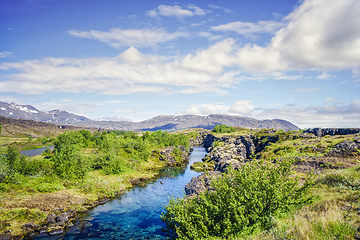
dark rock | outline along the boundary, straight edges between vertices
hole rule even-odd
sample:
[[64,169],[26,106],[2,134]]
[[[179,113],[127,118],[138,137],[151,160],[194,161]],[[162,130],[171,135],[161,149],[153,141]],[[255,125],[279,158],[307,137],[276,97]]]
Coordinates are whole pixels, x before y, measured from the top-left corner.
[[68,209],[67,212],[69,221],[70,219],[74,219],[76,216],[76,211],[74,210]]
[[55,235],[63,233],[63,228],[55,227],[57,228],[51,228],[48,232],[49,235]]
[[24,235],[24,236],[28,238],[33,238],[31,237],[35,236],[35,231],[32,229],[27,229]]
[[232,159],[228,160],[223,160],[220,162],[215,164],[215,166],[214,170],[217,171],[222,172],[226,172],[228,167],[231,166],[232,166],[233,169],[238,170],[244,163],[245,162],[240,162],[236,160]]
[[35,224],[32,222],[31,223],[27,223],[21,226],[23,229],[30,229],[37,230],[41,227],[39,225]]
[[360,133],[360,128],[311,128],[307,130],[304,132],[313,134],[316,136],[321,137],[327,135],[333,136],[336,135],[348,135],[353,134]]
[[221,145],[212,147],[208,150],[211,151],[204,157],[203,161],[211,161],[218,162],[229,161],[233,159],[244,162],[252,157],[255,151],[255,145],[253,140],[248,136],[241,136],[236,138],[227,136],[220,138]]
[[50,225],[56,223],[55,217],[57,216],[54,214],[51,215],[47,216],[47,225]]
[[47,227],[43,227],[39,229],[39,233],[42,234],[43,233],[47,233],[48,232],[48,228]]
[[0,234],[0,240],[12,240],[13,238],[11,234],[3,234],[5,235]]
[[[169,146],[171,147],[166,147],[161,150],[160,153],[159,160],[162,161],[166,161],[168,166],[178,165],[181,163],[177,163],[176,160],[174,153],[173,154],[175,147],[173,146]],[[181,155],[182,161],[188,161],[189,159],[190,152],[187,150],[185,146],[178,146],[177,148],[181,151]]]
[[50,225],[50,227],[54,228],[57,227],[63,227],[61,228],[65,227],[66,223],[63,221],[59,221],[61,222],[57,222],[55,223]]
[[142,181],[147,181],[151,179],[148,177],[143,177],[139,179]]
[[208,134],[205,139],[204,141],[204,145],[203,143],[204,147],[208,148],[211,147],[212,147],[213,142],[218,139],[213,135],[212,134]]
[[360,240],[360,234],[355,234],[354,239],[359,240]]
[[185,192],[187,196],[189,196],[198,195],[198,194],[206,189],[211,189],[211,180],[215,177],[221,174],[219,173],[221,172],[214,171],[213,172],[203,173],[197,177],[194,177],[192,178],[190,183],[186,184],[185,188]]
[[357,150],[360,149],[360,143],[353,141],[352,141],[347,140],[343,142],[338,144],[331,150],[326,154],[326,156],[333,157],[340,157],[344,158],[352,156],[356,156],[356,154],[358,154]]
[[19,240],[23,239],[23,236],[19,235],[15,236],[12,236],[12,240]]
[[66,212],[61,214],[55,218],[56,222],[67,222],[69,218],[68,217],[68,213]]
[[139,179],[130,179],[130,183],[134,186],[138,186],[140,183]]

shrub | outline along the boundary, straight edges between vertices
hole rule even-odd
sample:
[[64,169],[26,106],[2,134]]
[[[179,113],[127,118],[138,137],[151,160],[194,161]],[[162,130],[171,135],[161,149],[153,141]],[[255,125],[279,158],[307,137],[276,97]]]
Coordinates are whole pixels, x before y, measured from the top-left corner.
[[217,133],[229,133],[236,132],[237,130],[236,128],[222,124],[220,125],[216,125],[212,131],[212,132]]
[[283,160],[282,162],[274,164],[255,160],[246,164],[238,171],[230,170],[212,182],[213,191],[204,191],[194,198],[176,199],[171,199],[161,216],[162,221],[166,223],[167,231],[171,234],[180,238],[187,239],[196,239],[208,237],[221,237],[226,238],[237,235],[238,236],[250,234],[257,229],[269,229],[272,225],[273,216],[278,212],[285,212],[293,208],[312,200],[304,195],[310,186],[312,181],[311,176],[303,185],[299,186],[298,178],[291,177],[293,160]]
[[129,163],[120,156],[119,156],[112,154],[106,154],[108,155],[104,156],[106,164],[102,167],[103,171],[106,175],[113,174],[119,174],[131,171],[132,170]]

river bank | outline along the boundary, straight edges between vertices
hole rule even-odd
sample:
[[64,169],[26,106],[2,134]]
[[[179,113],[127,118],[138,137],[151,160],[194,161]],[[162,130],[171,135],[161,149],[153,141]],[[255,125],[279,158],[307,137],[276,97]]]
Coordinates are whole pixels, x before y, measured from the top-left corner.
[[[104,203],[118,196],[122,195],[131,188],[144,186],[155,178],[159,176],[159,170],[165,167],[180,166],[189,160],[190,148],[188,137],[184,134],[158,132],[154,133],[147,132],[142,136],[136,133],[120,131],[114,132],[92,133],[84,130],[76,132],[69,132],[59,135],[54,144],[56,151],[28,158],[20,155],[11,147],[0,163],[5,167],[5,179],[0,179],[0,190],[2,194],[0,201],[0,230],[5,238],[17,238],[22,236],[31,237],[35,234],[41,232],[56,234],[66,230],[67,225],[71,225],[77,213],[86,211]],[[65,162],[66,168],[62,167]]]
[[[28,238],[32,238],[39,234],[43,237],[46,235],[56,235],[64,233],[77,222],[77,215],[86,213],[88,211],[115,199],[120,198],[125,195],[134,188],[142,188],[156,181],[164,176],[164,171],[170,168],[174,168],[185,169],[189,161],[189,157],[184,155],[183,162],[174,162],[172,157],[165,152],[171,153],[167,147],[162,152],[162,161],[166,163],[166,168],[148,170],[142,173],[129,174],[125,176],[118,177],[114,176],[102,176],[102,182],[115,182],[117,186],[117,190],[111,191],[111,195],[103,194],[99,195],[95,194],[80,192],[75,189],[66,189],[50,193],[37,193],[15,196],[4,194],[1,199],[1,209],[16,209],[12,214],[26,214],[31,215],[29,219],[33,218],[33,220],[24,224],[24,221],[16,223],[12,222],[12,231],[6,230],[0,235],[0,239],[19,239],[23,237]],[[99,174],[95,171],[89,173],[89,177],[93,179]]]

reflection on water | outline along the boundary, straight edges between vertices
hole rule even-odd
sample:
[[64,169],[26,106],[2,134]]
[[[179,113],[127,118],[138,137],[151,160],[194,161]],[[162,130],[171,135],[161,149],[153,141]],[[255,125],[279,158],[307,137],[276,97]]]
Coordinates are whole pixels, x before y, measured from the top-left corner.
[[64,235],[48,236],[38,236],[37,239],[133,239],[167,239],[166,235],[161,229],[165,227],[165,223],[161,222],[160,215],[168,201],[170,196],[179,197],[184,196],[184,187],[191,179],[200,173],[190,170],[190,166],[192,162],[201,160],[205,154],[205,148],[196,147],[191,154],[189,164],[185,167],[176,167],[165,170],[161,172],[161,178],[154,182],[150,183],[145,188],[137,187],[132,189],[122,196],[105,204],[78,216],[78,220],[75,226],[69,229]]

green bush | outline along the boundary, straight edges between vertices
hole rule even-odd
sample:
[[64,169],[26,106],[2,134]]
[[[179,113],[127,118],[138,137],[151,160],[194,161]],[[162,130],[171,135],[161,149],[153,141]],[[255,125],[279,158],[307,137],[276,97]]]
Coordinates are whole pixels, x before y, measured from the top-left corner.
[[236,132],[237,130],[236,128],[222,124],[220,125],[216,125],[212,131],[212,132],[217,133],[229,133]]
[[58,136],[54,144],[55,148],[54,154],[51,159],[54,164],[54,169],[58,176],[64,179],[83,179],[88,171],[89,169],[89,163],[88,159],[80,155],[80,150],[85,144],[85,138],[78,132],[67,132]]
[[257,228],[262,230],[271,228],[273,223],[273,216],[279,212],[288,212],[290,208],[299,206],[311,200],[311,198],[304,196],[310,186],[312,181],[311,177],[300,187],[298,179],[291,176],[293,160],[283,160],[282,162],[274,164],[255,160],[246,164],[239,171],[230,170],[212,182],[213,191],[205,191],[193,198],[175,199],[171,199],[161,216],[162,221],[166,223],[167,231],[174,236],[177,236],[182,239],[198,239],[208,237],[219,237],[226,238],[234,236],[243,236],[253,233]]
[[102,167],[103,171],[106,175],[113,174],[119,174],[131,171],[132,169],[129,163],[126,161],[120,156],[119,156],[112,154],[108,154],[105,156],[105,162],[106,164]]

